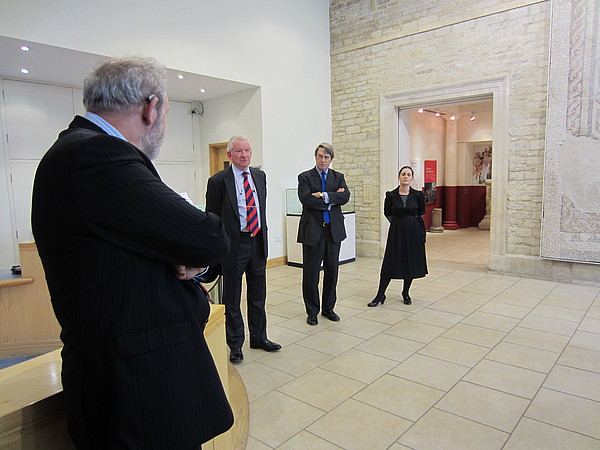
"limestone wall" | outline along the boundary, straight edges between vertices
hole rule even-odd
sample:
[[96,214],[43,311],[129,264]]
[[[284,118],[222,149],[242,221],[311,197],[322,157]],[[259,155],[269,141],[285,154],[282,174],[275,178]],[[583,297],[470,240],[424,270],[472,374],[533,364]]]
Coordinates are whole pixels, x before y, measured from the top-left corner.
[[[489,266],[496,271],[546,278],[570,279],[574,272],[557,262],[540,260],[540,232],[542,212],[542,197],[551,2],[547,1],[500,1],[464,0],[461,4],[429,0],[332,0],[330,8],[333,135],[336,152],[335,167],[343,171],[355,195],[357,230],[357,255],[378,256],[382,246],[382,199],[378,197],[382,167],[381,104],[383,96],[503,79],[506,86],[505,130],[506,148],[494,146],[494,158],[499,150],[506,161],[501,188],[505,209],[497,214],[502,225],[496,230],[498,242]],[[597,268],[584,268],[584,280],[598,278]],[[555,264],[561,267],[556,277]]]

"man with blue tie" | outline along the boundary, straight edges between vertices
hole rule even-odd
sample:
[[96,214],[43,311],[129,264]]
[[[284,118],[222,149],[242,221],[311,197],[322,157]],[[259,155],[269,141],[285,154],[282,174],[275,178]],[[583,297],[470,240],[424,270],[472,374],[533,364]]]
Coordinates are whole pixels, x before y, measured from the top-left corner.
[[220,216],[231,238],[231,247],[228,256],[221,262],[223,277],[223,302],[226,308],[226,333],[227,343],[230,348],[230,360],[235,363],[241,362],[243,358],[242,346],[244,342],[244,323],[240,307],[242,282],[242,276],[246,274],[248,323],[250,347],[264,350],[270,352],[279,350],[282,346],[267,339],[267,323],[265,307],[266,295],[266,262],[268,250],[266,215],[266,175],[262,170],[250,167],[252,149],[247,139],[241,136],[233,136],[229,141],[227,147],[227,155],[232,165],[209,178],[206,194],[206,211],[215,213]]
[[[314,326],[318,324],[317,314],[321,311],[322,315],[332,321],[339,321],[340,317],[333,311],[337,299],[336,290],[341,242],[347,237],[341,207],[349,201],[350,195],[343,174],[330,168],[334,155],[333,147],[328,143],[321,143],[314,152],[316,164],[314,168],[304,172],[298,176],[298,197],[303,206],[298,233],[297,242],[302,243],[303,255],[303,270],[302,291],[309,325]],[[322,263],[324,271],[322,302],[320,306],[318,287],[319,281],[319,271]]]

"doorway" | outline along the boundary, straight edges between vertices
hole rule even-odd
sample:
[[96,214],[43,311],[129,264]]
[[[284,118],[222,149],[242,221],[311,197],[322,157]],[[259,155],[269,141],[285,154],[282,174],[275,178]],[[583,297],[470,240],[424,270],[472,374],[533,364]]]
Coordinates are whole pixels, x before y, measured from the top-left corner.
[[[492,178],[494,182],[491,198],[491,226],[489,242],[488,269],[503,272],[506,249],[506,197],[508,181],[508,126],[507,79],[499,79],[415,92],[387,95],[381,97],[380,125],[381,129],[380,192],[381,199],[390,185],[396,182],[398,169],[404,164],[410,164],[412,156],[410,128],[410,111],[422,108],[426,105],[464,104],[481,102],[483,100],[492,100],[492,140],[494,147],[494,163],[492,167]],[[380,232],[380,250],[385,247],[386,224],[382,222]],[[457,158],[448,161],[457,164]]]
[[210,176],[211,176],[222,170],[226,169],[230,167],[230,161],[227,155],[227,142],[222,142],[220,143],[209,144],[210,166]]

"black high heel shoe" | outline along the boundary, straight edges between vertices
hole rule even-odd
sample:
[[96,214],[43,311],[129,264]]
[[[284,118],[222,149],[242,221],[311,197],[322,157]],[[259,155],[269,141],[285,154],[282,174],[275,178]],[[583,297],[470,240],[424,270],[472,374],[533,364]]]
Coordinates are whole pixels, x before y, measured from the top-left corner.
[[404,300],[404,304],[408,305],[412,304],[411,297],[407,294],[402,294]]
[[386,296],[384,295],[381,297],[377,297],[367,304],[367,306],[371,307],[375,307],[380,303],[383,305],[386,299]]

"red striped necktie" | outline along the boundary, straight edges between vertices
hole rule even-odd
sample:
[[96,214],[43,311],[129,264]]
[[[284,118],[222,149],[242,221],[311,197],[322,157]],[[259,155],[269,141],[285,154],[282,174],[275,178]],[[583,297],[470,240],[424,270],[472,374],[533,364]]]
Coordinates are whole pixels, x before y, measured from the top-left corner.
[[252,189],[250,185],[248,176],[249,174],[247,171],[242,173],[244,180],[244,189],[246,201],[246,210],[247,228],[254,237],[260,230],[257,211],[255,199],[254,198]]

